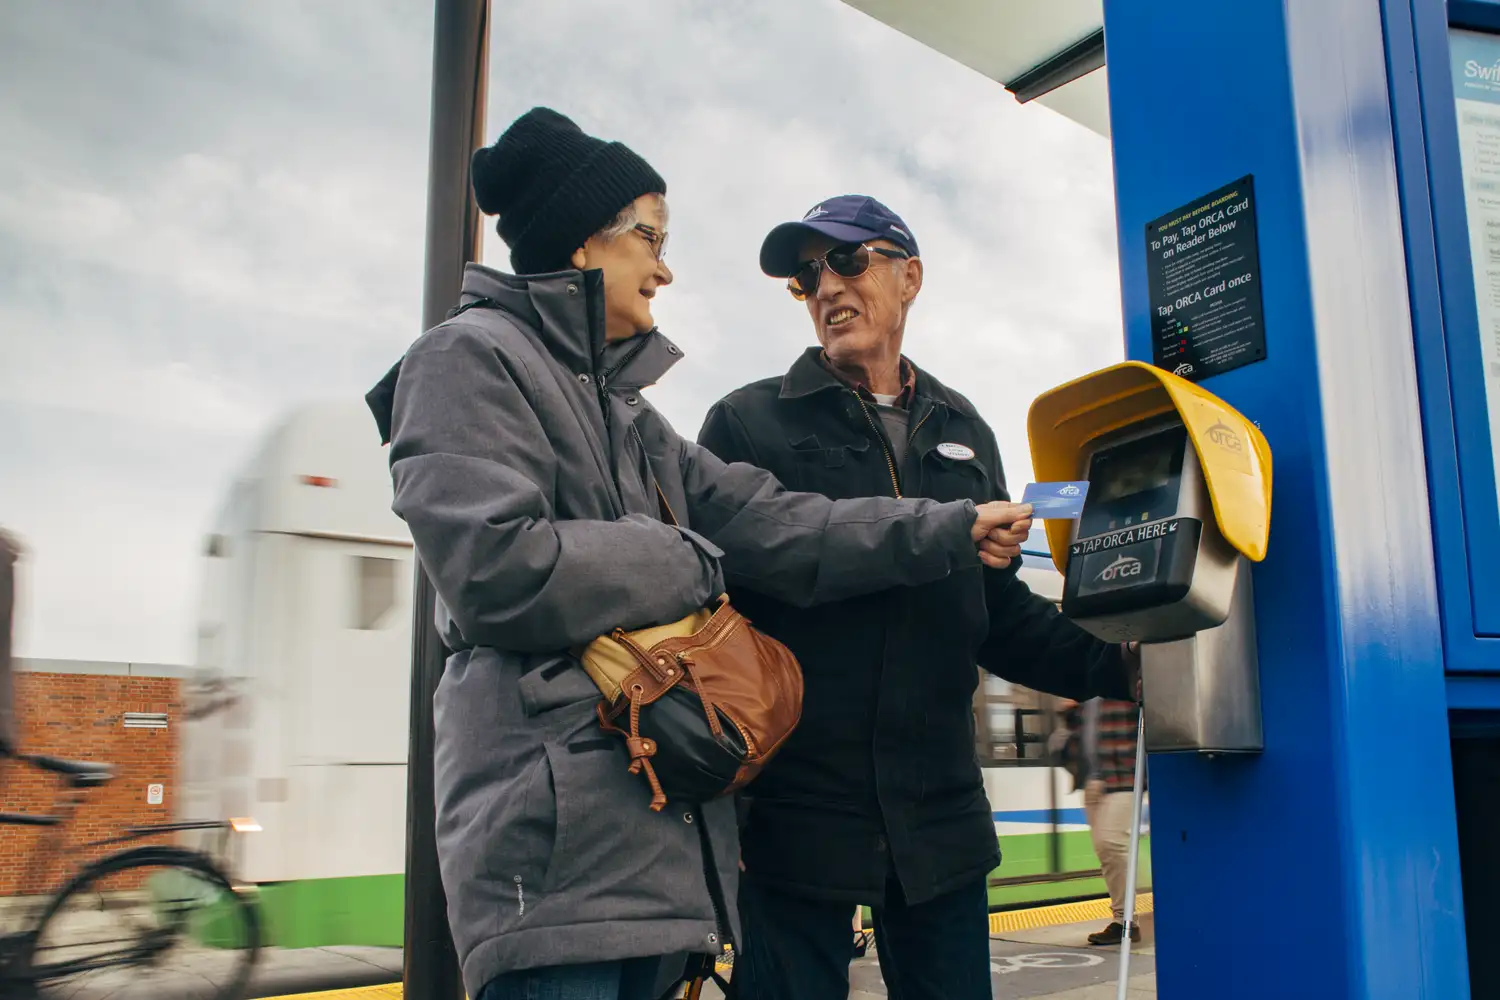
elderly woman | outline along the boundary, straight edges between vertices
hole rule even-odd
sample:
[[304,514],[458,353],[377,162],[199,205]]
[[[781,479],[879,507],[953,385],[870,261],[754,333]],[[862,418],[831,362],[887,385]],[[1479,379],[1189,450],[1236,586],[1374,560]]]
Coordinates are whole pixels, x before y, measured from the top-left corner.
[[680,358],[682,351],[654,328],[652,301],[673,279],[666,264],[667,210],[663,178],[628,147],[586,135],[567,117],[540,107],[522,116],[472,161],[475,196],[509,247],[514,275],[470,264],[454,316],[421,336],[368,398],[390,446],[395,510],[410,526],[417,552],[437,591],[439,626],[453,651],[435,699],[437,831],[440,864],[466,989],[477,1000],[561,997],[607,1000],[647,995],[663,954],[717,953],[734,935],[738,846],[734,804],[729,798],[649,812],[645,785],[627,772],[621,746],[601,736],[594,709],[600,693],[570,651],[611,630],[672,622],[712,601],[732,581],[808,606],[903,583],[925,583],[979,563],[1006,566],[1029,527],[1026,506],[875,499],[840,501],[785,491],[771,475],[747,464],[726,464],[675,432],[640,394]]

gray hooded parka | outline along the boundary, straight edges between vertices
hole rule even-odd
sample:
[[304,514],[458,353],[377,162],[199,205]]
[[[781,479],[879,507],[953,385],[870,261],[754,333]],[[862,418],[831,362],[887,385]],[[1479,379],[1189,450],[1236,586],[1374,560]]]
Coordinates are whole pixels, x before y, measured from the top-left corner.
[[[438,595],[437,622],[452,654],[435,696],[437,845],[453,935],[470,997],[500,973],[528,968],[720,949],[735,934],[738,845],[734,804],[727,798],[700,804],[675,801],[653,814],[644,776],[628,774],[623,742],[600,731],[594,710],[600,694],[569,650],[608,632],[677,620],[725,591],[727,580],[806,606],[908,583],[929,582],[979,562],[971,536],[975,505],[875,498],[838,501],[784,490],[771,475],[746,464],[726,464],[674,431],[640,394],[678,360],[681,351],[657,331],[606,345],[600,271],[515,277],[470,264],[458,314],[422,335],[368,398],[390,450],[395,512],[404,519]],[[659,518],[658,485],[681,526]]]

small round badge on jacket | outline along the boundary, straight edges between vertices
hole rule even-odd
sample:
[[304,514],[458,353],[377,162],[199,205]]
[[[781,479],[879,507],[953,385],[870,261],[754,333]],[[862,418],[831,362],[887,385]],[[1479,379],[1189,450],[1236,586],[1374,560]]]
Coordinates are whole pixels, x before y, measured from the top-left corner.
[[950,442],[945,442],[937,445],[936,449],[939,454],[950,459],[961,460],[972,460],[975,456],[974,450],[962,444]]

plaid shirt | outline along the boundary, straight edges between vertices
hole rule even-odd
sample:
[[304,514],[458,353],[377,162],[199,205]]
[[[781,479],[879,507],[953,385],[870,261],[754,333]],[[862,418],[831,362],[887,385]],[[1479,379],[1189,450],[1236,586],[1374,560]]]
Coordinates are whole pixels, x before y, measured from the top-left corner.
[[1083,706],[1077,706],[1067,712],[1067,723],[1071,731],[1065,757],[1080,787],[1091,777],[1101,779],[1108,792],[1132,792],[1134,787],[1139,706],[1132,702],[1101,699],[1099,706],[1095,765],[1090,776],[1088,762],[1083,759],[1082,741],[1084,721]]
[[[900,359],[900,373],[902,385],[893,405],[904,409],[908,406],[915,393],[916,369],[903,355]],[[832,365],[825,351],[819,354],[819,361],[826,370],[852,389],[863,398],[872,403],[876,401],[874,396],[866,384],[853,379]]]

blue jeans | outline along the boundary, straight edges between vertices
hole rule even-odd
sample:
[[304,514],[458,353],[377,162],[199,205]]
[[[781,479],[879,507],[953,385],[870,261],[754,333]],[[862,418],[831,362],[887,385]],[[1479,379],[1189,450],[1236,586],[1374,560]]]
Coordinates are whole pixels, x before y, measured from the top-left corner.
[[475,1000],[655,1000],[653,989],[661,963],[661,958],[652,957],[581,965],[546,967],[503,974],[487,984]]
[[[758,886],[752,877],[742,877],[739,897],[743,941],[735,956],[733,983],[737,1000],[826,1000],[849,995],[849,964],[855,955],[851,923],[855,905],[806,899]],[[890,1000],[990,1000],[992,994],[989,952],[988,896],[984,877],[927,903],[910,905],[893,877],[880,904],[873,907],[877,955]]]

